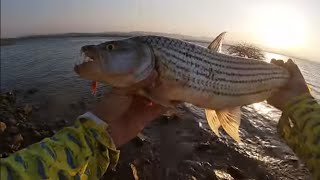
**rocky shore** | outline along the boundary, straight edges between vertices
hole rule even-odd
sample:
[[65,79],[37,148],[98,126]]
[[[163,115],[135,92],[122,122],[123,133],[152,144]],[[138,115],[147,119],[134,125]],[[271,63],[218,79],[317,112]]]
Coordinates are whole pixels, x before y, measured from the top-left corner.
[[[276,123],[268,121],[257,115],[250,114],[246,109],[242,109],[244,114],[241,129],[243,144],[237,144],[224,134],[219,139],[210,132],[200,127],[195,118],[202,118],[192,112],[188,106],[180,107],[181,115],[178,117],[160,117],[143,130],[143,136],[138,137],[121,148],[121,154],[119,163],[115,170],[110,170],[103,179],[144,179],[148,180],[178,179],[202,180],[207,179],[257,179],[261,180],[280,179],[310,179],[309,173],[304,166],[276,134]],[[47,116],[48,104],[41,102],[23,103],[24,96],[33,96],[33,94],[38,93],[38,89],[31,89],[24,92],[2,92],[0,98],[0,154],[2,158],[44,138],[51,136],[60,129],[73,123],[73,119],[93,104],[95,100],[74,102],[69,105],[71,114],[65,117],[52,117],[53,123],[42,118]],[[258,123],[261,129],[255,127]]]

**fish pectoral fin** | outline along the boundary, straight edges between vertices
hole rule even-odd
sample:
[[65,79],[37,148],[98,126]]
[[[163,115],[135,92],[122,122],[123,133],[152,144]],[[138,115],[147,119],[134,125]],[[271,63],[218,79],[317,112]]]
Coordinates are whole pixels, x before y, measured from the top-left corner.
[[221,33],[212,41],[208,47],[208,49],[209,49],[213,50],[217,52],[221,52],[222,42],[226,33],[227,32],[223,32]]
[[241,120],[241,114],[240,107],[236,107],[234,108],[230,108],[219,110],[207,110],[206,108],[206,116],[210,127],[213,131],[213,132],[219,136],[219,134],[218,130],[221,125],[225,131],[236,141],[240,144],[241,140],[239,134],[239,128]]

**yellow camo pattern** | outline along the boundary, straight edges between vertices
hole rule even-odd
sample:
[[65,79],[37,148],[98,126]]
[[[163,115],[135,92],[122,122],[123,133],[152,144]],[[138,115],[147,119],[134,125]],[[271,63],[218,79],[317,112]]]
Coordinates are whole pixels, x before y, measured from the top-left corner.
[[313,176],[313,179],[320,180],[320,106],[313,97],[309,93],[294,99],[286,105],[285,110],[282,116],[279,121],[278,130],[287,143],[293,150],[306,164]]
[[98,179],[105,173],[108,168],[113,168],[115,167],[119,157],[119,152],[116,148],[106,130],[107,125],[98,125],[93,121],[84,118],[77,120],[74,126],[64,128],[58,132],[52,137],[44,139],[40,142],[32,145],[11,155],[7,158],[1,159],[0,166],[0,172],[1,180],[20,179],[28,180],[43,179]]

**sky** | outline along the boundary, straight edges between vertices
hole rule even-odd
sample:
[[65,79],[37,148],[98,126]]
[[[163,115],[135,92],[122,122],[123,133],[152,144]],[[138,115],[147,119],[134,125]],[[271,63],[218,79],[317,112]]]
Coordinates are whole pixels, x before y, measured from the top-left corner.
[[116,0],[112,1],[108,0],[1,0],[1,37],[15,37],[27,35],[48,34],[75,32],[98,32],[119,31],[123,32],[134,31],[146,31],[170,33],[175,33],[194,36],[214,37],[223,31],[227,31],[226,42],[232,43],[239,42],[246,42],[255,44],[265,49],[290,55],[320,62],[320,10],[320,0],[314,0],[202,0]]

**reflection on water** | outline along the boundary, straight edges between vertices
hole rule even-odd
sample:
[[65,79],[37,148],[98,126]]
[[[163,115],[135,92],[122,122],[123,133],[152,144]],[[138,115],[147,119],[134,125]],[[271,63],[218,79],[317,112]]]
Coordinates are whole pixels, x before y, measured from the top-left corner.
[[289,57],[282,55],[269,52],[265,52],[265,58],[267,62],[270,62],[271,59],[275,59],[280,60],[280,59],[286,61]]

